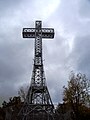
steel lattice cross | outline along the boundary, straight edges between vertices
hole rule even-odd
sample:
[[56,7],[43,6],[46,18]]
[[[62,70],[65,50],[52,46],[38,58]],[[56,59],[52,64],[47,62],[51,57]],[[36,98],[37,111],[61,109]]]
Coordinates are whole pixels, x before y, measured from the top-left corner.
[[36,36],[36,32],[38,28],[40,30],[38,31],[42,34],[40,34],[42,38],[54,38],[54,29],[52,28],[42,28],[41,21],[36,21],[36,23],[35,28],[23,28],[23,38],[35,38]]
[[42,22],[40,21],[36,21],[35,24],[35,28],[23,28],[23,33],[22,31],[23,38],[35,38],[35,48],[34,61],[32,75],[30,89],[29,87],[28,93],[26,98],[26,102],[25,100],[24,105],[18,115],[21,118],[18,120],[41,120],[41,119],[45,120],[49,119],[47,120],[52,120],[53,118],[54,105],[53,105],[48,89],[46,85],[44,70],[43,66],[42,53],[42,38],[54,38],[54,29],[52,28],[42,28]]

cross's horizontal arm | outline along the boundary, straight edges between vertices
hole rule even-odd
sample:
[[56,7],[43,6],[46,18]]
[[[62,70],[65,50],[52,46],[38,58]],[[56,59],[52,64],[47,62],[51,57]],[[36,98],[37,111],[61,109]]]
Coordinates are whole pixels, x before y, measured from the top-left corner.
[[[39,31],[42,38],[54,38],[54,29],[52,28],[41,28]],[[35,28],[23,28],[23,33],[22,31],[23,37],[24,38],[35,38],[35,34],[37,29]]]

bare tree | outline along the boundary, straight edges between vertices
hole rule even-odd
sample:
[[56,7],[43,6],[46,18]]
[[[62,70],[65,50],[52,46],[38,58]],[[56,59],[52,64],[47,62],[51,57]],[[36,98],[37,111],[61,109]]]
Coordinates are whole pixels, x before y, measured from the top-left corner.
[[22,101],[25,101],[26,97],[29,87],[30,86],[25,86],[24,88],[23,86],[19,89],[18,93],[21,98]]
[[70,77],[68,82],[68,86],[66,88],[64,85],[63,99],[65,103],[69,103],[74,112],[76,116],[76,119],[78,119],[79,115],[79,107],[83,105],[90,107],[90,80],[87,79],[85,74],[81,74],[81,73],[76,74],[72,72],[71,71]]

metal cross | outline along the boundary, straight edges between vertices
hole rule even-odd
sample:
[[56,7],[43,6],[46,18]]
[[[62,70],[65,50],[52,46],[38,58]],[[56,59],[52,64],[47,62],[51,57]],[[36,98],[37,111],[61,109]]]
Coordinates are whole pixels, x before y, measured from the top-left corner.
[[28,120],[32,119],[34,120],[38,119],[37,120],[41,119],[46,120],[53,120],[54,106],[51,99],[48,89],[46,85],[46,83],[44,71],[43,65],[42,50],[42,38],[54,38],[54,29],[52,28],[42,28],[42,22],[40,21],[36,21],[35,24],[35,28],[23,28],[23,33],[22,31],[23,38],[35,38],[35,48],[34,61],[32,75],[30,89],[29,87],[28,93],[26,99],[24,103],[24,105],[19,113],[19,115],[17,115],[21,118],[18,120]]
[[24,38],[35,38],[36,36],[37,29],[38,29],[40,34],[38,34],[42,37],[40,38],[54,38],[54,29],[52,28],[42,28],[42,24],[41,23],[43,22],[39,21],[36,21],[35,26],[35,28],[23,28],[23,33],[22,31],[23,37]]

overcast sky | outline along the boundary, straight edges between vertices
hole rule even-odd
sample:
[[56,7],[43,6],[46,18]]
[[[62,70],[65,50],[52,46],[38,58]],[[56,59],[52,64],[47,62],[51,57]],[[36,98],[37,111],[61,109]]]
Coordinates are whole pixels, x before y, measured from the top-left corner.
[[50,27],[54,28],[55,32],[55,36],[53,40],[43,40],[43,51],[44,67],[47,85],[53,102],[57,104],[62,101],[62,93],[63,89],[62,87],[67,84],[68,78],[71,70],[72,71],[77,72],[81,72],[86,74],[89,79],[90,77],[90,0],[0,0],[0,101],[7,99],[9,99],[9,97],[17,95],[18,91],[21,86],[28,85],[30,84],[32,72],[34,52],[34,39],[23,39],[21,34],[22,30],[22,28],[27,27],[34,27],[35,23],[35,20],[42,20],[43,27]]

